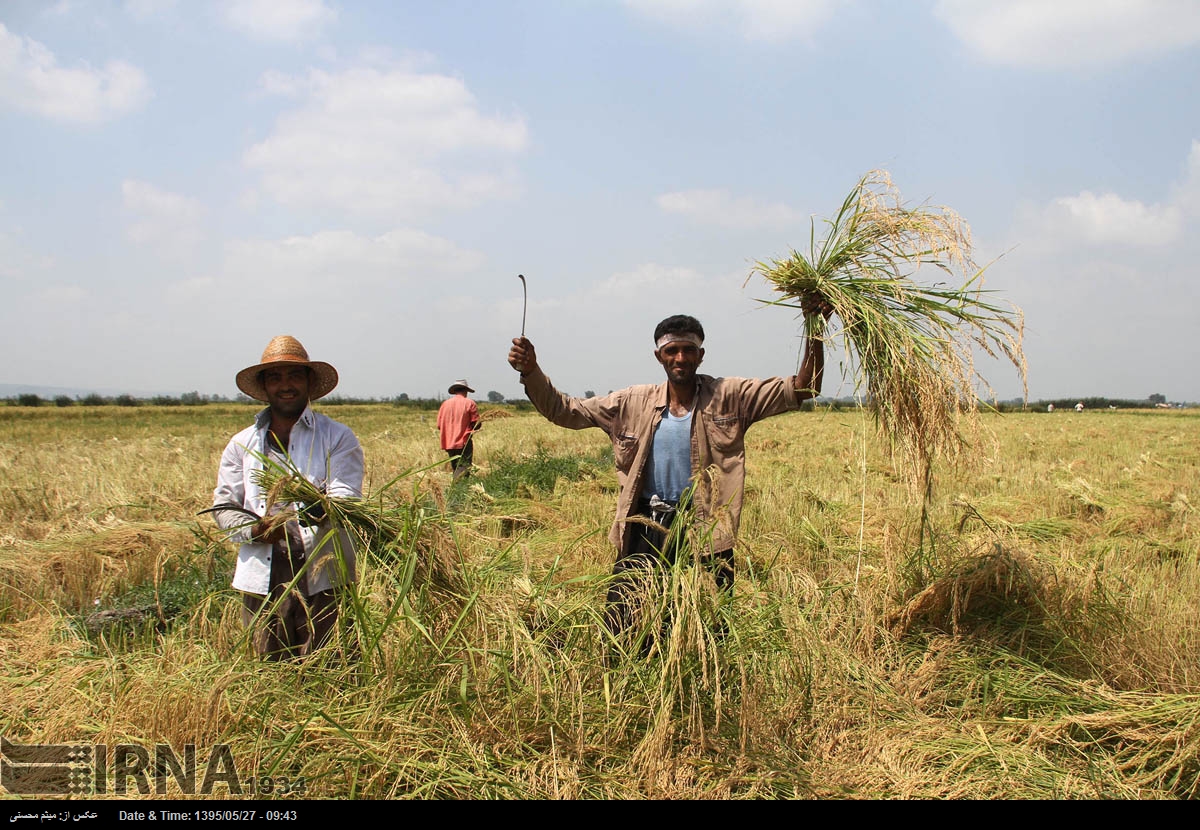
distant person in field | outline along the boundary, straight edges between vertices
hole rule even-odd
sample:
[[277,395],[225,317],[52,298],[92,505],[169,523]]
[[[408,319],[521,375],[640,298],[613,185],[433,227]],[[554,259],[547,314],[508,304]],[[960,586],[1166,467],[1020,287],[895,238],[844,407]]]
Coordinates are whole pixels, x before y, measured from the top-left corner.
[[[294,466],[321,491],[332,497],[361,498],[365,459],[359,441],[350,428],[312,410],[310,403],[334,390],[339,376],[331,364],[310,360],[304,347],[293,336],[275,336],[264,350],[260,362],[237,373],[236,386],[249,397],[268,403],[250,426],[235,435],[222,453],[213,507],[234,507],[213,512],[218,523],[240,547],[232,585],[243,594],[243,621],[251,628],[254,650],[263,659],[276,660],[306,656],[329,640],[337,620],[339,588],[355,580],[355,550],[345,530],[333,532],[320,505],[271,504],[255,477],[269,463]],[[284,521],[279,514],[297,510]]]
[[[616,514],[609,536],[617,550],[605,616],[607,628],[616,636],[630,629],[633,622],[633,596],[646,576],[675,559],[675,550],[665,549],[666,534],[632,517],[645,517],[668,529],[686,492],[689,496],[695,524],[712,532],[698,534],[706,548],[699,557],[713,575],[719,590],[731,594],[734,580],[734,548],[742,507],[745,471],[744,434],[753,423],[795,409],[820,392],[824,363],[823,341],[809,337],[797,375],[760,379],[711,377],[697,372],[704,358],[704,331],[697,318],[677,314],[661,321],[653,332],[654,356],[667,376],[662,384],[632,386],[601,397],[575,398],[558,391],[541,369],[533,344],[525,337],[514,338],[508,357],[535,408],[552,423],[571,429],[601,428],[612,440],[619,490]],[[822,299],[805,299],[804,310],[829,315],[831,308]]]
[[473,462],[473,434],[482,427],[477,405],[467,394],[475,392],[463,378],[452,382],[448,388],[449,398],[440,405],[437,421],[442,449],[448,453],[454,481],[458,481],[468,476]]

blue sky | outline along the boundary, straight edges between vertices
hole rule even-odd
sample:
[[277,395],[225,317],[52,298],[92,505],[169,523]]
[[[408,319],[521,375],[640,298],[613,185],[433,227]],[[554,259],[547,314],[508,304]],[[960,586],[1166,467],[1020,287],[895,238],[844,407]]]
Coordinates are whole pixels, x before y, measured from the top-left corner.
[[[68,0],[56,3],[2,0],[0,18],[0,383],[151,393],[235,394],[234,374],[256,360],[272,335],[289,332],[341,372],[341,395],[431,397],[465,375],[478,393],[522,394],[505,354],[522,321],[521,272],[530,290],[526,330],[552,380],[573,395],[662,379],[650,338],[655,322],[672,313],[694,313],[707,328],[705,371],[720,375],[768,376],[794,372],[802,343],[792,313],[757,302],[770,296],[752,266],[807,245],[810,218],[829,217],[862,174],[885,168],[908,202],[951,206],[969,221],[989,288],[1025,312],[1030,398],[1102,396],[1200,401],[1200,250],[1200,5],[1190,0],[913,0],[526,0],[522,2],[334,2],[330,0]],[[1010,365],[982,363],[979,369],[1000,399],[1021,396],[1020,379]],[[832,351],[824,393],[850,395]]]

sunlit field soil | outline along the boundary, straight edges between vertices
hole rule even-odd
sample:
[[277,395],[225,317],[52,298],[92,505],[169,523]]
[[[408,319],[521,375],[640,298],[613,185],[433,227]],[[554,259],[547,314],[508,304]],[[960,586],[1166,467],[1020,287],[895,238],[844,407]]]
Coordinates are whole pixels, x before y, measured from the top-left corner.
[[[671,613],[644,625],[665,632],[648,658],[625,654],[600,622],[613,551],[606,537],[617,497],[607,436],[555,428],[531,410],[485,406],[472,477],[453,489],[431,412],[386,404],[315,407],[354,428],[367,456],[366,498],[360,507],[382,530],[364,535],[359,582],[344,604],[338,642],[306,662],[261,664],[250,656],[230,578],[235,554],[208,516],[220,451],[255,412],[251,406],[0,408],[0,734],[17,743],[195,747],[201,771],[192,785],[172,774],[109,776],[102,797],[179,797],[588,799],[811,798],[1194,798],[1200,791],[1200,551],[1195,501],[1200,493],[1200,415],[1187,411],[1094,411],[989,415],[962,468],[937,467],[928,504],[893,463],[869,418],[854,410],[797,412],[759,423],[747,433],[747,486],[733,598],[717,597],[706,572],[687,561],[663,573],[660,605]],[[201,793],[205,765],[219,746],[236,765],[237,788],[224,779]]]

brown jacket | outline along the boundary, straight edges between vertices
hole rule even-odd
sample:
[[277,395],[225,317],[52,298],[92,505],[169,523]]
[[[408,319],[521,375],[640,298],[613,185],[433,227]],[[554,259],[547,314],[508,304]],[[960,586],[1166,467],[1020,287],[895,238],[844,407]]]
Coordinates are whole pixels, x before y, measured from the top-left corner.
[[[756,421],[799,408],[794,377],[764,379],[725,378],[697,375],[698,389],[692,427],[691,467],[696,485],[693,500],[699,525],[713,525],[711,538],[706,540],[712,551],[728,550],[734,545],[739,524],[745,477],[744,432]],[[667,384],[633,386],[599,398],[581,399],[561,394],[539,368],[521,378],[528,397],[538,411],[551,422],[570,429],[600,428],[611,438],[620,492],[616,514],[609,538],[621,550],[626,536],[626,518],[636,510],[644,470],[656,428],[667,410]]]

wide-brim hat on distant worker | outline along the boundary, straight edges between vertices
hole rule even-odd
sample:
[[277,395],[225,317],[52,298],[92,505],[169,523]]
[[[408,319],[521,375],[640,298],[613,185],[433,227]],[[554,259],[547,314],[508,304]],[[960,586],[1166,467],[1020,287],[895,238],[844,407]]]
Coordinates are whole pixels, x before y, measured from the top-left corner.
[[283,366],[304,365],[311,370],[309,386],[309,400],[316,400],[326,395],[335,388],[338,382],[338,373],[332,365],[324,362],[310,360],[307,351],[297,339],[288,335],[281,335],[273,338],[266,347],[258,364],[245,368],[236,375],[236,384],[241,391],[252,398],[264,402],[268,400],[261,374],[267,368]]
[[453,394],[462,389],[469,393],[473,393],[476,391],[470,387],[465,379],[457,379],[451,383],[448,389],[448,394]]

